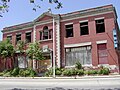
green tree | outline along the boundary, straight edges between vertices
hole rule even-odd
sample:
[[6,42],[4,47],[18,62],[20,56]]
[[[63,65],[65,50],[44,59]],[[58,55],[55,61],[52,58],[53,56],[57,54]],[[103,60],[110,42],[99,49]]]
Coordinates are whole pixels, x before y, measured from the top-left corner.
[[[12,0],[0,0],[0,17],[2,17],[2,13],[7,12],[8,12],[9,5],[7,4]],[[51,4],[55,4],[58,5],[54,8],[58,9],[62,8],[62,3],[58,0],[49,0],[47,1]],[[42,7],[38,4],[40,3],[37,3],[38,0],[33,0],[29,0],[31,4],[34,4],[34,6],[33,10],[36,11],[38,9],[36,8],[40,8]],[[46,1],[44,0],[39,0],[40,1]]]
[[20,40],[20,41],[17,42],[16,48],[16,52],[20,53],[18,54],[23,54],[25,49],[25,42]]
[[[26,53],[29,59],[32,60],[42,60],[43,58],[42,51],[40,47],[39,46],[39,42],[34,42],[36,43],[30,43],[27,50],[26,49]],[[32,64],[32,66],[33,66],[33,65]]]
[[4,60],[4,68],[7,69],[8,69],[6,65],[6,63],[9,57],[12,61],[12,58],[15,52],[13,51],[15,51],[14,48],[9,39],[7,39],[5,40],[0,42],[0,55]]

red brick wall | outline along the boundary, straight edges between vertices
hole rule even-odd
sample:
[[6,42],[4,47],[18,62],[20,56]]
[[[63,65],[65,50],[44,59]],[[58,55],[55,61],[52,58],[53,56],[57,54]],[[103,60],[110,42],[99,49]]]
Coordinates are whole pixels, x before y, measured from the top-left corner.
[[[110,65],[118,64],[117,63],[118,58],[114,48],[113,40],[113,36],[112,31],[115,26],[114,23],[114,17],[113,13],[109,13],[107,14],[100,15],[80,19],[72,20],[64,22],[61,23],[61,34],[62,32],[61,39],[61,43],[65,42],[63,43],[66,44],[74,44],[88,42],[92,42],[92,63],[94,66],[98,65],[98,59],[97,46],[96,41],[107,40],[108,57],[108,61]],[[105,33],[102,33],[96,34],[96,31],[95,18],[101,18],[99,17],[104,17],[105,27]],[[80,36],[80,28],[79,21],[83,21],[81,20],[88,20],[89,30],[89,35],[86,35]],[[65,35],[66,31],[65,30],[65,24],[67,23],[73,23],[73,27],[74,37],[72,37],[66,38]],[[62,48],[62,58],[64,61],[65,57],[65,52]],[[63,38],[64,36],[64,40]],[[64,55],[64,59],[63,57]],[[62,47],[63,49],[63,46]]]
[[[61,46],[61,60],[63,67],[65,63],[65,52],[64,45],[67,44],[74,44],[87,42],[91,42],[92,43],[91,47],[92,45],[92,64],[95,66],[99,65],[98,64],[98,59],[97,46],[96,41],[105,40],[107,40],[108,57],[108,61],[110,65],[116,64],[118,59],[118,57],[115,51],[113,42],[113,38],[112,31],[115,26],[114,21],[114,17],[113,13],[106,13],[108,14],[99,15],[83,18],[76,19],[62,22],[60,22],[60,26],[61,38],[60,36],[61,42],[60,40]],[[97,34],[96,33],[95,18],[99,18],[101,17],[106,17],[104,18],[105,24],[105,33],[101,33]],[[80,36],[80,26],[79,21],[83,21],[81,20],[88,20],[89,30],[89,35],[86,35]],[[66,35],[65,26],[66,23],[71,23],[71,22],[73,23],[73,27],[74,37],[66,38],[65,35]],[[52,23],[48,24],[40,25],[36,26],[36,40],[38,41],[40,38],[39,31],[43,30],[44,25],[45,26],[48,26],[49,29],[52,29]],[[25,31],[33,30],[33,28],[29,28],[31,29],[22,30],[12,33],[8,33],[11,34],[12,34],[12,42],[15,46],[16,33],[21,32],[22,34],[22,40],[25,40]],[[52,40],[47,40],[49,41],[44,41],[40,43],[41,48],[44,45],[48,45],[48,47],[52,49]],[[39,20],[44,20],[51,19],[51,17],[46,16],[42,18]],[[8,34],[3,34],[3,39],[5,39],[6,38]],[[33,37],[33,31],[32,33],[32,39]]]

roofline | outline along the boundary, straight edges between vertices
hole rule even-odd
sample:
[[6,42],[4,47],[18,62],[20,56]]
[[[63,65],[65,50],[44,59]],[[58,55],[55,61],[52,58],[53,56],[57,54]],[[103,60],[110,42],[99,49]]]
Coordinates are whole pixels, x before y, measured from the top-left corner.
[[111,3],[110,5],[106,5],[98,7],[86,9],[85,10],[81,10],[69,13],[63,14],[53,14],[49,13],[50,12],[45,12],[42,14],[37,18],[30,22],[18,24],[19,25],[15,25],[8,27],[2,28],[4,29],[0,31],[2,32],[6,31],[5,32],[8,30],[10,30],[19,29],[25,27],[27,24],[27,26],[32,25],[30,26],[34,25],[34,24],[36,21],[37,20],[41,17],[46,14],[49,14],[47,13],[51,14],[51,16],[55,15],[53,16],[58,16],[59,15],[61,17],[65,17],[78,14],[81,14],[93,11],[106,8],[110,8],[114,8],[115,15],[117,19],[117,15],[116,12],[115,7],[113,7],[113,6]]

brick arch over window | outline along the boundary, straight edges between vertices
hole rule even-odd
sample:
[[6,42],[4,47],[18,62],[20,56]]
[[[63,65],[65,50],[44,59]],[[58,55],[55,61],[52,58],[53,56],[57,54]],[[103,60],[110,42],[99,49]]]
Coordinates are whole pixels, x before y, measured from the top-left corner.
[[47,27],[49,26],[44,26],[42,31],[40,31],[40,40],[45,40],[53,38],[52,37],[52,30]]

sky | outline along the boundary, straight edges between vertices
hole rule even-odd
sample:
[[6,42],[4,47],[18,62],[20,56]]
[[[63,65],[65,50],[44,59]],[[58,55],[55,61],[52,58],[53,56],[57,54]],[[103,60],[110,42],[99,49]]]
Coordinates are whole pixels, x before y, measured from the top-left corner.
[[35,6],[32,4],[30,4],[29,0],[11,0],[11,2],[9,4],[9,12],[4,13],[2,18],[0,18],[0,42],[2,39],[2,34],[1,29],[2,31],[4,27],[12,26],[15,25],[27,22],[32,21],[38,17],[43,13],[47,11],[50,7],[52,11],[52,13],[57,14],[63,14],[72,12],[86,9],[93,8],[106,5],[113,4],[113,5],[116,9],[118,18],[118,23],[120,27],[120,0],[58,0],[62,2],[63,6],[63,8],[62,9],[58,9],[58,10],[53,7],[57,6],[54,4],[50,4],[49,5],[48,0],[44,0],[42,3],[41,0],[36,0],[37,2],[41,7],[39,10],[38,8],[36,12],[31,9]]

